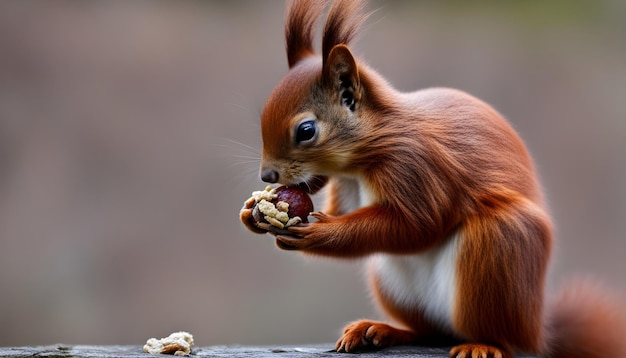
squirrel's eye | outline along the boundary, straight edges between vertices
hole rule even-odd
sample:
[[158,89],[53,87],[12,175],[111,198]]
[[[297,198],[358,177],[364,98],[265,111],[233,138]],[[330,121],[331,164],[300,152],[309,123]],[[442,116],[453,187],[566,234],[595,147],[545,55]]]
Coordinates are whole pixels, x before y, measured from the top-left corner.
[[308,119],[304,121],[299,124],[296,130],[295,140],[297,144],[312,142],[316,138],[317,134],[317,126],[315,120]]

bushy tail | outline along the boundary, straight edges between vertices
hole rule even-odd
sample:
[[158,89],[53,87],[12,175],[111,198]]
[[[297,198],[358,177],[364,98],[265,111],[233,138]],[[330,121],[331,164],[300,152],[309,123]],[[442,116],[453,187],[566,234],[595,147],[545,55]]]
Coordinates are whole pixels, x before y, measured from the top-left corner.
[[546,332],[547,336],[547,350],[541,357],[554,358],[599,358],[626,357],[626,314],[616,295],[599,284],[586,280],[582,280],[568,285],[548,306],[548,312]]

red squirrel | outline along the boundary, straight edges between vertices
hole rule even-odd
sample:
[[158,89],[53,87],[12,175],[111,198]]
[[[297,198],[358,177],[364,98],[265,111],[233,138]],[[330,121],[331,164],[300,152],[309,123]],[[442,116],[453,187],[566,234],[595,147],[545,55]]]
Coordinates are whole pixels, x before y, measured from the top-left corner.
[[[404,94],[396,90],[374,70],[356,58],[348,47],[366,16],[362,0],[335,0],[330,6],[322,34],[321,57],[313,47],[315,28],[327,4],[322,0],[288,2],[285,31],[289,71],[272,92],[260,117],[263,145],[260,174],[264,182],[304,186],[312,195],[324,186],[327,202],[323,211],[309,214],[317,221],[288,228],[292,235],[275,235],[278,248],[340,258],[367,258],[369,283],[377,304],[398,326],[364,319],[348,325],[336,345],[337,352],[352,352],[395,345],[423,344],[443,338],[455,343],[449,357],[510,357],[518,351],[549,357],[626,357],[621,308],[606,294],[589,283],[571,284],[552,304],[544,301],[545,275],[553,243],[552,227],[532,161],[523,142],[505,119],[488,104],[461,91],[437,87]],[[254,225],[249,202],[240,212],[240,220],[253,232],[266,233]]]

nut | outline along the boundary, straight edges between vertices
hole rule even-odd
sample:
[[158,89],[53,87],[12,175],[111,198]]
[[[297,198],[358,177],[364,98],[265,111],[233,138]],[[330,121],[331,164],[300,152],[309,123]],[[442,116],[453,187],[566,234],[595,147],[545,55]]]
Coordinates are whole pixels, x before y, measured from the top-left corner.
[[314,209],[312,201],[307,193],[302,189],[295,187],[282,186],[275,189],[277,197],[276,202],[285,202],[289,205],[288,214],[289,218],[300,217],[303,223],[308,223],[308,216]]
[[269,227],[273,231],[281,233],[288,233],[284,229],[297,224],[308,222],[308,215],[313,209],[313,204],[308,194],[302,189],[295,187],[282,186],[275,188],[268,186],[264,191],[253,191],[251,200],[255,202],[252,213],[257,225],[262,228]]

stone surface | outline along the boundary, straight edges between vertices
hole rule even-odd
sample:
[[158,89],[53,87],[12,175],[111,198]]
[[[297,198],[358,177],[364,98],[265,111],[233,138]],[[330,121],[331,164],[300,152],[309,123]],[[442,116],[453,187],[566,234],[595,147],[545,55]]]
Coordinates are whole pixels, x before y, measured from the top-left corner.
[[[141,346],[118,346],[114,345],[104,346],[70,345],[55,344],[57,345],[45,346],[0,347],[0,357],[77,357],[81,358],[108,357],[134,358],[161,357],[166,355],[155,355],[144,353]],[[284,358],[315,357],[335,357],[342,356],[351,357],[351,355],[341,354],[334,352],[332,344],[321,344],[317,345],[287,346],[239,346],[235,345],[223,346],[214,346],[193,348],[191,357],[261,357]],[[406,346],[401,346],[375,351],[362,353],[358,356],[373,357],[402,357],[425,358],[448,358],[448,348],[441,348]],[[531,358],[531,356],[516,356],[520,358]]]

